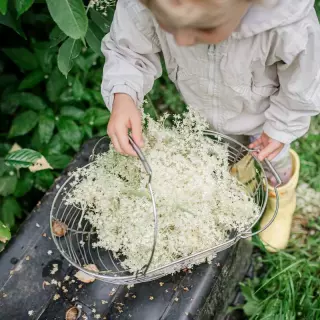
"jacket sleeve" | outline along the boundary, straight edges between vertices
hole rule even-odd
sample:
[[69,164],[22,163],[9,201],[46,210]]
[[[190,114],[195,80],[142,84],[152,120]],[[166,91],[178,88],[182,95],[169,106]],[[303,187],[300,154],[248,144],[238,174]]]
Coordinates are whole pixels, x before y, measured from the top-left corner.
[[113,103],[115,93],[125,93],[131,96],[135,103],[139,106],[143,104],[144,96],[152,89],[155,79],[161,76],[162,71],[159,53],[160,48],[153,21],[150,12],[135,0],[118,0],[113,21],[111,27],[110,33],[103,38],[102,45],[102,51],[106,59],[103,71],[103,76],[101,90],[102,95],[107,107],[111,110]]
[[[319,23],[312,20],[311,23],[306,23],[300,27],[305,30],[298,35],[293,33],[287,35],[289,43],[285,43],[279,51],[275,50],[277,56],[283,61],[277,63],[277,69],[280,86],[278,92],[270,98],[270,106],[265,113],[266,121],[264,127],[264,132],[272,138],[284,143],[289,143],[302,136],[308,131],[310,124],[311,116],[317,115],[320,111],[320,30]],[[295,47],[297,42],[299,48]]]

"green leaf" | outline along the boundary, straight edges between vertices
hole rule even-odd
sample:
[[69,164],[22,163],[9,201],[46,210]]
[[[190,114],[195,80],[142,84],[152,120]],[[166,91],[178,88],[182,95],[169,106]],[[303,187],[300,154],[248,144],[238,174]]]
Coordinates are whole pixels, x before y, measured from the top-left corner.
[[109,111],[106,109],[94,108],[90,108],[85,111],[85,114],[82,120],[83,123],[92,126],[99,126],[106,125],[108,122],[110,115]]
[[18,12],[18,16],[19,16],[25,12],[31,7],[34,2],[34,0],[15,0],[15,4],[17,12]]
[[71,156],[61,154],[57,154],[55,155],[51,155],[47,156],[47,159],[50,165],[55,169],[63,169],[71,162],[72,158]]
[[58,68],[55,68],[51,74],[48,80],[46,87],[46,92],[48,97],[51,102],[56,102],[59,98],[63,90],[67,85],[67,80],[59,70]]
[[52,70],[54,62],[54,59],[56,59],[56,49],[50,47],[50,43],[48,42],[35,42],[37,43],[33,44],[33,49],[38,62],[43,72],[47,74],[50,74]]
[[87,31],[88,25],[88,19],[85,10],[84,5],[82,0],[46,0],[48,7],[50,13],[53,19],[61,30],[68,36],[74,39],[79,39],[84,37]]
[[28,193],[32,188],[34,183],[34,175],[29,171],[26,171],[22,172],[20,177],[17,183],[16,188],[13,194],[15,198],[16,197],[21,197]]
[[37,69],[38,65],[37,59],[36,58],[34,54],[25,48],[5,48],[1,50],[22,70],[32,70]]
[[83,117],[85,112],[83,110],[73,106],[63,106],[60,111],[60,113],[62,116],[66,116],[74,120],[81,120]]
[[0,0],[0,12],[2,15],[6,15],[7,12],[8,0]]
[[58,154],[62,154],[66,152],[70,147],[69,146],[62,138],[59,134],[56,134],[52,139],[44,151],[44,153],[47,157],[50,155]]
[[19,114],[19,115],[14,118],[12,125],[9,132],[9,138],[20,136],[24,135],[29,132],[37,125],[38,121],[38,114],[33,111],[29,110]]
[[34,150],[39,150],[37,151],[42,152],[43,146],[40,140],[39,130],[34,130],[32,135],[31,140],[30,148]]
[[58,57],[58,65],[59,69],[66,78],[69,72],[72,68],[74,63],[74,59],[80,54],[81,48],[81,41],[68,38],[62,45],[59,50]]
[[105,34],[103,32],[96,24],[91,21],[90,20],[88,30],[85,38],[92,50],[98,54],[102,55],[101,54],[101,41]]
[[68,88],[64,90],[60,96],[59,101],[59,103],[63,104],[67,104],[76,103],[76,99],[75,99],[71,88]]
[[8,204],[6,200],[7,199],[5,199],[2,205],[0,213],[0,218],[3,223],[9,228],[13,228],[15,225],[15,214],[10,209],[10,203]]
[[7,143],[0,143],[0,156],[2,157],[6,156],[9,151],[10,151],[11,147],[11,145]]
[[38,130],[41,144],[47,144],[51,140],[55,126],[55,118],[53,113],[51,109],[47,109],[42,113],[40,114],[39,119]]
[[29,149],[21,149],[16,151],[15,151],[8,154],[5,159],[5,163],[9,166],[11,166],[21,168],[27,168],[33,165],[36,161],[42,157],[42,156],[39,152]]
[[243,309],[246,315],[249,316],[253,316],[259,312],[260,308],[259,303],[256,301],[252,301],[254,300],[247,302],[243,307]]
[[[11,221],[12,217],[22,218],[22,210],[19,204],[14,197],[8,197],[4,199],[2,207],[2,218],[1,220],[6,224],[4,217],[7,217],[9,221],[10,219]],[[14,225],[14,224],[12,225],[8,225],[11,229]]]
[[16,175],[12,174],[14,175],[9,175],[0,177],[0,195],[5,197],[13,193],[15,190],[17,182],[17,178]]
[[20,84],[18,89],[21,90],[29,89],[33,88],[37,85],[44,80],[44,76],[45,76],[42,70],[35,70],[30,73],[24,78]]
[[73,94],[76,100],[80,100],[81,99],[83,95],[84,89],[82,84],[78,78],[79,77],[76,77],[73,84],[72,91],[73,89]]
[[11,233],[9,228],[1,221],[0,222],[0,242],[4,243],[8,242],[11,238]]
[[2,74],[4,75],[0,75],[0,89],[6,88],[8,86],[14,84],[18,81],[17,76],[14,74]]
[[6,172],[7,172],[9,168],[8,167],[5,163],[5,161],[3,157],[0,157],[0,176],[1,176]]
[[14,93],[7,96],[2,104],[6,103],[6,109],[10,108],[14,110],[18,107],[22,107],[30,109],[37,111],[39,111],[47,108],[47,106],[41,98],[33,94],[25,92],[20,92],[22,93]]
[[[14,30],[14,31],[25,39],[26,38],[21,26],[20,20],[15,19],[13,12],[9,6],[8,9],[5,15],[0,15],[0,24],[4,25]],[[10,6],[10,3],[9,4]]]
[[52,30],[49,36],[50,40],[50,47],[54,47],[61,43],[63,41],[67,38],[67,35],[57,26],[55,26]]
[[84,125],[82,128],[85,135],[89,137],[87,138],[92,138],[93,134],[93,132],[92,127],[88,125]]
[[109,14],[106,16],[105,16],[101,13],[93,9],[90,9],[90,16],[93,22],[102,30],[104,34],[106,34],[110,31],[110,27],[112,22],[113,14]]
[[71,146],[75,151],[78,151],[80,147],[81,141],[82,143],[82,133],[80,129],[76,123],[73,120],[66,117],[61,117],[58,122],[57,125],[59,133],[65,142]]
[[39,190],[43,192],[47,191],[52,185],[54,181],[54,177],[52,172],[49,170],[42,170],[44,171],[39,171],[35,173],[35,187]]

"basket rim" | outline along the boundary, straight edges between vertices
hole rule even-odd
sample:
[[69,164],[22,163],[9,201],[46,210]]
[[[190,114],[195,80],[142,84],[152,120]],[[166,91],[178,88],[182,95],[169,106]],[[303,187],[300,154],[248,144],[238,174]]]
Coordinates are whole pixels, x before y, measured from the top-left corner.
[[[173,266],[179,263],[183,263],[189,260],[194,259],[200,256],[221,252],[234,245],[241,239],[247,237],[246,235],[251,234],[251,230],[261,218],[265,210],[268,198],[269,197],[265,196],[263,205],[260,208],[261,210],[259,214],[252,224],[244,231],[242,231],[223,243],[182,258],[163,266],[148,270],[140,278],[137,273],[132,273],[132,275],[122,276],[112,276],[99,273],[86,269],[77,263],[69,256],[65,250],[62,250],[60,245],[58,242],[59,237],[58,237],[53,233],[52,222],[57,219],[54,215],[55,205],[59,197],[63,191],[66,184],[68,184],[77,171],[75,169],[70,176],[66,179],[59,189],[53,200],[50,210],[50,229],[53,240],[57,248],[64,258],[72,265],[83,272],[100,280],[112,283],[116,283],[123,284],[128,282],[133,283],[137,283],[142,282],[143,279],[148,280],[148,277],[152,278],[152,274],[160,272],[165,269]],[[249,153],[259,165],[264,183],[265,190],[268,190],[268,180],[261,161],[253,154],[256,150],[247,147],[238,141],[224,134],[209,130],[203,130],[204,135],[219,138],[226,140],[226,145],[228,140],[234,143]],[[86,168],[97,161],[93,160],[80,168]],[[102,140],[101,138],[98,142]]]

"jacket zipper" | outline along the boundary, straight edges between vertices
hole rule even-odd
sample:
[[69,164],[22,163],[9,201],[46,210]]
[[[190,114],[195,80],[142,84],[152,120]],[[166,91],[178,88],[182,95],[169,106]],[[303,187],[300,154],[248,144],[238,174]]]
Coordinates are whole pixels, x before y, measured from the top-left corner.
[[208,51],[209,69],[209,75],[208,94],[211,96],[212,100],[212,123],[217,123],[218,110],[216,110],[217,103],[214,101],[218,98],[215,96],[216,78],[215,80],[216,68],[215,62],[216,50],[216,45],[209,45]]

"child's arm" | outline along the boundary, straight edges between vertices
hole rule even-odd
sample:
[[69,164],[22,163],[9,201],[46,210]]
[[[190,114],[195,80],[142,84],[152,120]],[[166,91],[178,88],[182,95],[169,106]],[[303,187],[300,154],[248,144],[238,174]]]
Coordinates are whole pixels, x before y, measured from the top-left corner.
[[309,20],[309,25],[301,25],[301,32],[281,35],[276,43],[275,56],[279,58],[284,62],[277,62],[278,77],[280,85],[279,90],[276,94],[270,97],[270,107],[265,113],[266,121],[264,127],[264,132],[260,139],[249,146],[253,148],[259,147],[261,151],[258,157],[262,160],[266,158],[272,159],[280,152],[284,144],[289,144],[306,133],[309,129],[311,117],[319,114],[320,110],[320,29],[318,21]]
[[108,133],[117,151],[125,154],[136,155],[129,143],[128,136],[128,130],[131,129],[133,138],[138,145],[142,146],[141,114],[137,107],[143,104],[144,97],[152,88],[155,79],[161,76],[161,65],[159,55],[160,50],[152,18],[148,10],[134,0],[118,0],[115,14],[110,33],[104,39],[102,45],[102,51],[106,58],[106,61],[103,72],[102,95],[107,106],[112,112],[108,128]]

